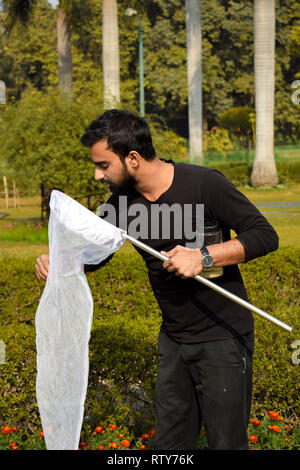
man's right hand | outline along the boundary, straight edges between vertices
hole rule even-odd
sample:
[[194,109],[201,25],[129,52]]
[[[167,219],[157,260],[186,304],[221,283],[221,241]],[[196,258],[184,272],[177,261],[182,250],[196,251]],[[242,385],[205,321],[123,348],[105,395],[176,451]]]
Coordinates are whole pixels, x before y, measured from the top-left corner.
[[42,281],[46,281],[48,275],[49,265],[49,256],[48,254],[44,254],[37,258],[35,268],[38,279]]

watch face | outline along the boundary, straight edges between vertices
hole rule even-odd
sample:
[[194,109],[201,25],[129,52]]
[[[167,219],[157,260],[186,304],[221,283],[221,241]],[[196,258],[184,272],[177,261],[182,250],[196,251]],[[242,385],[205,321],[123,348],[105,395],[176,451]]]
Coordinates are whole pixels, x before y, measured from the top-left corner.
[[213,264],[213,260],[212,256],[208,255],[202,258],[202,263],[205,268],[211,267]]

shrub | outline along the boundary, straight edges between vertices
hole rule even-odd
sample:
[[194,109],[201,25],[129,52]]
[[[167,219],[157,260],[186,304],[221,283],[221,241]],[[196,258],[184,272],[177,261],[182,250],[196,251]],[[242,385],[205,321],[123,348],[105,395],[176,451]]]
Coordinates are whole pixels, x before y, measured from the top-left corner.
[[250,450],[280,450],[284,449],[288,450],[295,449],[295,450],[300,448],[300,441],[299,426],[293,429],[289,425],[285,424],[284,419],[278,412],[268,411],[261,421],[257,419],[251,419],[248,430],[249,436],[249,442]]
[[[150,286],[144,263],[137,254],[121,249],[109,263],[98,271],[87,275],[94,301],[94,317],[90,342],[90,357],[89,380],[85,409],[84,425],[94,427],[104,422],[120,422],[137,436],[153,425],[153,404],[155,377],[158,360],[157,339],[161,320],[160,312]],[[272,409],[285,415],[287,423],[295,423],[298,419],[296,412],[299,401],[299,365],[292,363],[292,343],[296,338],[299,325],[299,295],[300,249],[287,248],[240,266],[247,288],[250,302],[292,326],[294,330],[291,334],[255,315],[256,334],[254,364],[254,380],[252,414],[258,419],[262,418],[266,411]],[[3,423],[22,428],[27,432],[41,426],[35,394],[35,380],[36,372],[34,316],[45,284],[36,279],[34,272],[35,259],[6,259],[0,262],[0,321],[1,327],[0,340],[6,344],[6,364],[0,364],[1,373],[0,378],[0,415]]]
[[227,130],[216,126],[214,126],[210,131],[206,131],[203,136],[203,150],[206,151],[214,150],[221,153],[225,155],[227,151],[233,150],[233,145],[231,141]]
[[228,130],[233,134],[240,132],[245,135],[249,134],[252,130],[251,121],[252,114],[256,112],[254,109],[246,106],[242,107],[234,107],[227,110],[220,116],[219,122],[220,126]]
[[[139,435],[134,435],[125,426],[112,423],[108,422],[97,425],[94,429],[89,426],[85,426],[82,431],[78,445],[78,450],[115,450],[119,451],[126,450],[154,450],[155,428],[153,427],[146,432]],[[248,428],[249,450],[299,450],[300,446],[300,430],[299,426],[292,427],[289,425],[285,424],[284,418],[274,411],[269,411],[261,421],[257,419],[251,419]],[[0,422],[0,450],[46,450],[46,446],[43,432],[37,429],[29,433],[24,433],[22,429],[19,429],[14,426],[2,425],[2,427]],[[209,450],[205,429],[202,425],[196,448],[198,450]]]
[[[250,167],[246,164],[241,163],[211,162],[206,165],[222,172],[226,178],[230,180],[234,185],[239,186],[243,186],[249,184],[252,167]],[[280,184],[300,183],[300,164],[299,160],[294,162],[277,162],[276,165]]]
[[8,166],[14,168],[14,176],[20,189],[23,194],[36,194],[42,184],[50,188],[59,189],[79,198],[95,193],[99,194],[100,199],[104,197],[105,188],[100,187],[93,179],[94,170],[93,165],[89,163],[90,159],[88,149],[81,144],[80,139],[87,125],[103,111],[96,102],[88,100],[83,107],[80,100],[70,101],[54,91],[46,93],[35,90],[28,90],[23,94],[22,99],[15,104],[9,104],[1,115],[0,124],[0,146],[2,159],[7,162]]

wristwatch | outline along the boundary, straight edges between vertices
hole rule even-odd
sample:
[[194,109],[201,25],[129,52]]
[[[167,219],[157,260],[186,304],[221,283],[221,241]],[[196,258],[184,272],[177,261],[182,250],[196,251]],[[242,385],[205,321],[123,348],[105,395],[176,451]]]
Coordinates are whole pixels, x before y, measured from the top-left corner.
[[213,258],[209,253],[206,247],[207,246],[203,246],[200,250],[202,254],[202,264],[204,268],[209,268],[213,266]]

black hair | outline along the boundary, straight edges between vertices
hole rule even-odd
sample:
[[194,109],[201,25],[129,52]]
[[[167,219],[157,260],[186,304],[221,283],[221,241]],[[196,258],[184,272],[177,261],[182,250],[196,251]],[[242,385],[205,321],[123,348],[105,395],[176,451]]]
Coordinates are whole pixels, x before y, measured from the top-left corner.
[[152,143],[152,139],[149,127],[145,120],[131,112],[125,110],[111,109],[102,114],[87,127],[84,134],[81,138],[83,145],[90,147],[100,140],[107,138],[107,142],[108,148],[118,155],[121,161],[124,161],[129,152],[133,150],[137,151],[145,160],[153,160],[156,155],[155,150]]

